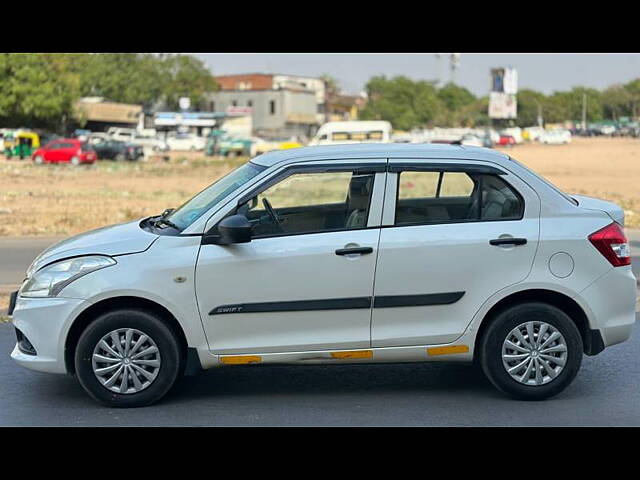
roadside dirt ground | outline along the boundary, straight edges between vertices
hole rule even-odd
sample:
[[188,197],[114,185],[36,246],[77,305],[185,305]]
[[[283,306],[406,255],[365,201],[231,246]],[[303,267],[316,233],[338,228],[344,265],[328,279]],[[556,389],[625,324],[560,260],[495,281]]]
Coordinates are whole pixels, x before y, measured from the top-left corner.
[[625,209],[625,222],[627,227],[640,228],[640,139],[630,138],[578,138],[573,139],[570,145],[545,145],[534,143],[499,149],[539,173],[566,192],[598,197],[617,203]]
[[103,226],[161,213],[166,208],[179,206],[196,193],[246,160],[242,159],[227,160],[187,153],[175,153],[167,161],[157,158],[144,162],[124,162],[100,161],[93,165],[74,167],[68,164],[35,166],[31,161],[0,160],[0,236],[67,236]]
[[[146,162],[122,162],[100,161],[94,166],[47,165],[35,167],[30,160],[6,160],[0,156],[0,236],[36,235],[65,236],[110,224],[122,222],[162,212],[165,208],[176,207],[218,178],[245,161],[246,158],[227,160],[204,156],[200,153],[176,153],[171,154],[169,161],[156,158]],[[568,145],[555,145],[526,144],[500,149],[527,165],[567,192],[594,196],[617,202],[626,210],[627,227],[640,227],[640,139],[576,138]]]

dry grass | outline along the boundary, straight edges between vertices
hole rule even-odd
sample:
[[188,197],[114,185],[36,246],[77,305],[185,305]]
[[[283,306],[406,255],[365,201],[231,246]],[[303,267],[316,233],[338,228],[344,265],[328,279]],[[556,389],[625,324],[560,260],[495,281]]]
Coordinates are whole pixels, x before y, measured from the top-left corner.
[[[166,162],[159,159],[138,163],[118,163],[104,161],[92,166],[73,167],[68,165],[35,166],[28,161],[0,159],[0,236],[35,235],[66,236],[102,226],[126,221],[162,212],[165,208],[177,206],[246,159],[226,160],[205,157],[200,154],[176,153]],[[555,146],[529,144],[503,150],[532,168],[566,191],[600,197],[621,204],[626,210],[628,226],[640,226],[640,139],[588,139],[576,138],[571,145]]]
[[159,159],[136,163],[103,161],[91,166],[49,165],[37,166],[28,161],[10,160],[0,160],[0,236],[33,235],[65,236],[110,224],[123,222],[162,212],[165,208],[178,206],[202,189],[247,159],[224,160],[185,153],[175,155],[167,162]]

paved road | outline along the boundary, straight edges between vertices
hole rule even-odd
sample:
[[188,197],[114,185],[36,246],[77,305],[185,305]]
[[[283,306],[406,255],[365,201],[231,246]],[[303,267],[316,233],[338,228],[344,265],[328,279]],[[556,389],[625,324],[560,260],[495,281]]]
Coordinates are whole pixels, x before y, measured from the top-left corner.
[[0,425],[129,426],[230,426],[326,425],[349,426],[433,426],[581,426],[640,425],[640,334],[637,328],[628,342],[609,348],[596,357],[584,357],[582,368],[575,380],[562,394],[543,402],[524,402],[511,400],[498,393],[478,371],[468,366],[420,364],[355,366],[239,366],[207,371],[195,377],[185,378],[160,404],[140,409],[112,409],[100,406],[88,397],[73,378],[29,371],[14,365],[7,354],[14,345],[12,326],[0,323]]
[[40,252],[50,245],[63,239],[59,237],[0,237],[0,285],[14,285],[20,283],[24,277],[25,272],[29,265]]
[[[498,393],[475,368],[459,365],[424,364],[353,366],[242,366],[207,371],[195,377],[186,378],[160,403],[152,407],[125,410],[102,407],[89,398],[73,378],[34,372],[17,367],[8,356],[15,343],[13,329],[9,324],[0,324],[0,426],[62,425],[67,426],[135,425],[188,426],[211,425],[315,425],[406,425],[483,426],[522,425],[543,426],[640,425],[640,334],[637,327],[629,341],[613,347],[594,357],[584,357],[581,371],[570,387],[557,397],[543,402],[523,402],[511,400]],[[8,245],[0,240],[0,283],[18,280],[33,257],[52,240],[25,240]],[[640,235],[633,237],[632,249],[640,251]],[[635,257],[635,271],[640,270],[640,257]]]

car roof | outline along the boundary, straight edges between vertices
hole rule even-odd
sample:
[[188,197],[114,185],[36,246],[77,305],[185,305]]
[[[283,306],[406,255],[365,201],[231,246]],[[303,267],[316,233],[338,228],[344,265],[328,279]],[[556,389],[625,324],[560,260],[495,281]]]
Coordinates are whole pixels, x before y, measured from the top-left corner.
[[361,143],[359,144],[342,144],[304,147],[267,152],[252,159],[250,162],[268,167],[298,161],[327,160],[361,159],[370,158],[400,158],[405,159],[418,158],[448,160],[483,160],[501,164],[509,159],[508,155],[488,148],[463,145],[414,143]]

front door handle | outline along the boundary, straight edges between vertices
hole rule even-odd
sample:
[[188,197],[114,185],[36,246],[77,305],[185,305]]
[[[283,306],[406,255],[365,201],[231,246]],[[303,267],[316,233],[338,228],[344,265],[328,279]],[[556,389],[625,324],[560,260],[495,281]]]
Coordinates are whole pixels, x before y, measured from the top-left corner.
[[527,243],[527,239],[525,238],[512,238],[506,237],[508,238],[501,238],[493,239],[489,241],[490,244],[495,246],[506,245],[523,245]]
[[350,248],[344,248],[335,250],[335,254],[337,255],[341,255],[362,254],[369,254],[373,252],[373,248],[371,247],[352,247]]

